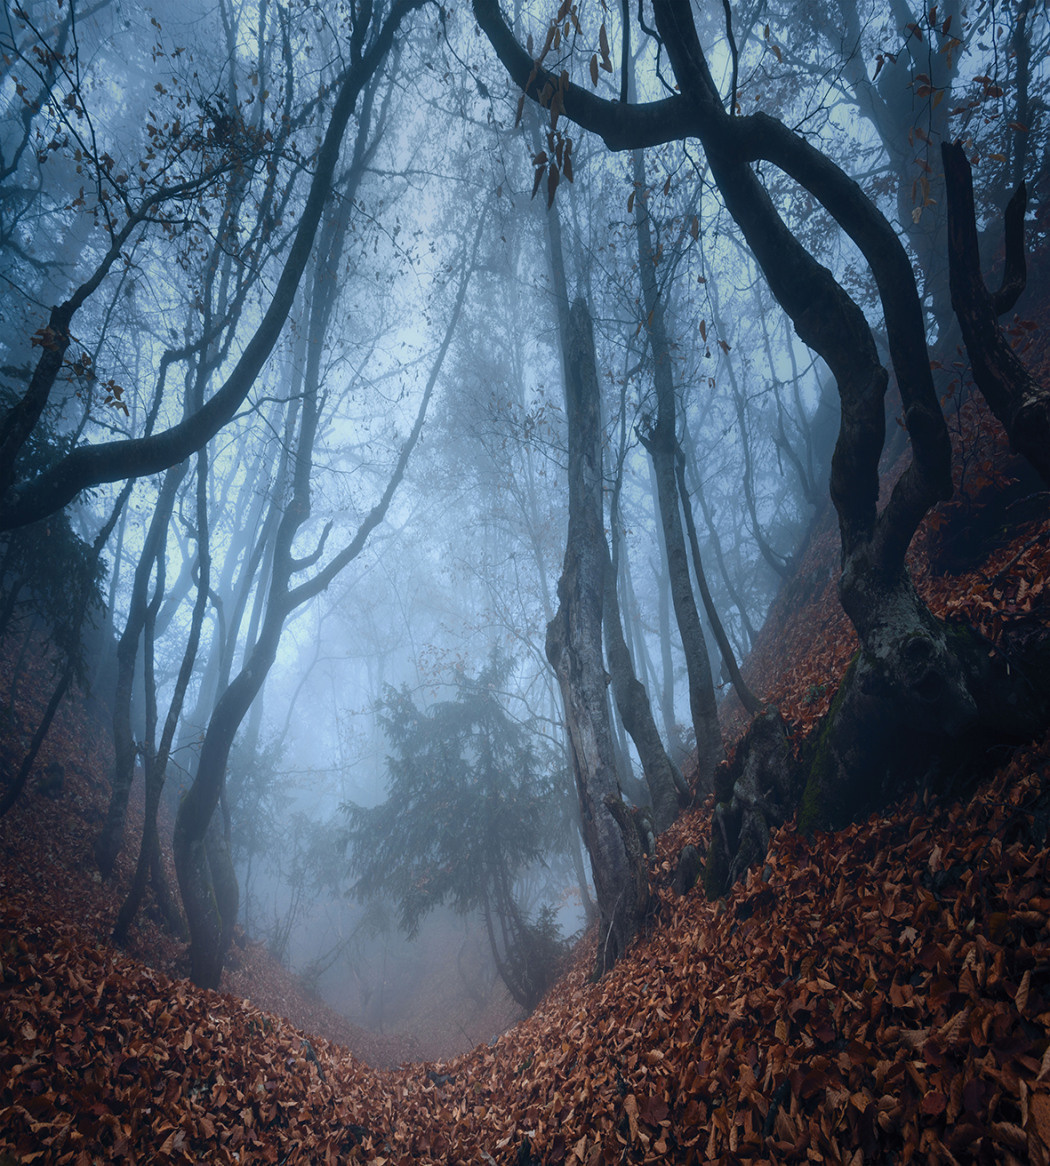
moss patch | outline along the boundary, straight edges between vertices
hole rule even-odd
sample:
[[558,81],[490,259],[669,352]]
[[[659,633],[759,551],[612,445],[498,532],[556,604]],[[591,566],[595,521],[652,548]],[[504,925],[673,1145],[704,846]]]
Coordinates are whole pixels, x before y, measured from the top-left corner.
[[849,688],[854,682],[861,654],[858,650],[851,661],[820,727],[813,736],[813,743],[804,752],[802,771],[806,775],[798,816],[798,829],[810,838],[817,829],[826,828],[833,816],[825,812],[825,791],[835,763],[832,748],[832,736]]

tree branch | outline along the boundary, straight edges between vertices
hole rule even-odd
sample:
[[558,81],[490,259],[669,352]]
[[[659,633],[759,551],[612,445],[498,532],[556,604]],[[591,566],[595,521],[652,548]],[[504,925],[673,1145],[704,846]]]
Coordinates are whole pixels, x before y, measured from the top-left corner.
[[0,530],[10,529],[42,518],[67,504],[84,488],[133,476],[150,475],[186,459],[231,420],[250,390],[275,345],[293,303],[296,291],[310,254],[326,198],[329,194],[343,136],[361,90],[380,66],[402,21],[412,11],[423,6],[426,0],[398,0],[374,41],[351,67],[339,91],[318,156],[307,199],[288,255],[269,306],[228,379],[204,406],[168,430],[155,435],[79,447],[31,482],[10,488],[0,502]]
[[688,104],[679,96],[633,106],[600,98],[576,84],[566,81],[540,66],[518,42],[503,17],[497,0],[472,0],[475,17],[511,78],[530,98],[543,105],[544,90],[558,94],[565,115],[598,135],[610,149],[617,151],[656,145],[677,140],[690,132],[686,124],[691,115]]

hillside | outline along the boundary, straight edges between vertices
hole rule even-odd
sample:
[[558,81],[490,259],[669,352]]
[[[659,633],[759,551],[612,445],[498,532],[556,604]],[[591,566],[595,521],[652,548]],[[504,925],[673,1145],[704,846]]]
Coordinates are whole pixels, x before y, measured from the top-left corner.
[[[706,844],[711,807],[693,810],[662,837],[650,874],[657,902],[646,933],[621,963],[596,985],[586,979],[594,952],[582,943],[572,968],[532,1016],[489,1044],[449,1061],[376,1068],[412,1058],[411,1046],[360,1032],[306,998],[250,945],[237,955],[221,994],[199,991],[180,978],[182,952],[148,926],[127,954],[104,943],[117,904],[91,874],[90,846],[105,766],[104,732],[77,709],[59,729],[55,749],[67,749],[66,784],[56,798],[36,787],[1,825],[3,905],[0,921],[0,1163],[335,1162],[584,1162],[1050,1162],[1050,846],[1050,738],[985,758],[983,785],[958,787],[954,802],[915,798],[880,817],[809,843],[789,825],[776,834],[768,860],[724,901],[707,903],[698,889],[679,899],[671,888],[674,858],[684,843]],[[800,738],[826,708],[852,647],[834,600],[834,532],[817,526],[792,590],[782,596],[750,663],[751,676],[779,703]],[[932,575],[926,593],[936,609],[981,621],[989,587],[1006,619],[1046,624],[1050,524],[1019,499],[986,540],[972,540],[966,570]],[[915,556],[943,556],[945,532],[934,523],[915,546]],[[958,519],[970,523],[979,498]]]
[[1046,897],[1048,743],[1020,752],[970,803],[933,811],[914,804],[810,846],[789,828],[779,832],[767,864],[722,904],[674,897],[669,885],[674,846],[704,833],[705,813],[696,812],[661,840],[661,862],[654,871],[659,903],[650,934],[598,985],[586,982],[589,951],[533,1016],[495,1042],[446,1064],[376,1071],[331,1042],[306,1040],[291,1024],[231,995],[201,992],[96,944],[72,923],[50,919],[20,893],[4,899],[2,952],[5,1035],[0,1059],[2,1143],[11,1162],[232,1162],[661,1161],[928,1161],[1047,1162],[1050,1139],[1050,898]]

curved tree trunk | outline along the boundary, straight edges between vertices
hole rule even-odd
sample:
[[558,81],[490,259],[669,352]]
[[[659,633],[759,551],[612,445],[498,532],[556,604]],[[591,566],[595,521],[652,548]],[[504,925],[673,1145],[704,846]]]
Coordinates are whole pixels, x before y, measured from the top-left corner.
[[157,499],[140,560],[135,573],[129,614],[117,648],[117,677],[113,717],[114,763],[110,797],[105,820],[94,847],[94,856],[103,879],[109,877],[121,849],[128,802],[134,775],[135,749],[132,728],[132,695],[139,644],[147,618],[149,582],[166,536],[177,493],[188,467],[187,462],[168,469]]
[[602,651],[602,622],[607,556],[603,519],[600,408],[591,319],[585,304],[579,299],[572,307],[566,347],[566,406],[569,440],[569,527],[562,573],[558,583],[559,609],[547,628],[546,653],[561,687],[579,801],[582,832],[591,860],[600,920],[596,975],[602,974],[623,954],[640,925],[649,901],[648,876],[638,837],[627,818],[615,766]]
[[222,694],[211,717],[202,746],[195,779],[179,805],[173,839],[173,849],[180,890],[190,932],[191,979],[200,987],[218,988],[225,956],[232,936],[240,897],[228,849],[215,811],[223,790],[229,753],[241,721],[261,687],[275,656],[284,615],[279,622],[274,616],[243,669]]
[[313,178],[289,250],[269,303],[224,384],[201,407],[165,431],[140,437],[78,446],[28,483],[14,484],[16,457],[45,407],[71,340],[69,328],[75,313],[101,285],[140,223],[147,221],[162,193],[148,197],[135,209],[90,277],[63,303],[53,308],[48,325],[51,343],[43,347],[26,395],[0,422],[0,529],[13,529],[55,512],[89,486],[155,473],[182,462],[205,444],[237,414],[274,348],[298,292],[299,283],[312,252],[316,230],[328,200],[344,134],[363,89],[383,65],[405,18],[423,4],[423,0],[398,0],[375,16],[369,3],[354,21],[350,39],[350,64],[336,90],[330,119],[315,159]]
[[1021,182],[1005,211],[1006,263],[1001,288],[995,293],[988,292],[981,273],[971,169],[962,144],[944,142],[941,146],[947,190],[951,301],[962,332],[976,384],[992,411],[1004,427],[1014,450],[1026,458],[1050,488],[1050,387],[1036,383],[999,327],[998,318],[1012,308],[1025,288],[1024,218],[1027,198],[1025,183]]

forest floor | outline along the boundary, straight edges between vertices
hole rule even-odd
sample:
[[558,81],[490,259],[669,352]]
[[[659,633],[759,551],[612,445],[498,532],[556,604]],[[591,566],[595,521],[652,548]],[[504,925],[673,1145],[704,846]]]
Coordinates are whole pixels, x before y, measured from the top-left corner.
[[[106,944],[132,879],[141,838],[144,795],[141,771],[137,771],[129,805],[123,846],[111,878],[102,881],[91,850],[106,814],[113,743],[108,720],[93,702],[66,701],[46,741],[26,793],[7,816],[0,818],[0,893],[5,901],[76,923],[96,942]],[[385,1067],[461,1051],[513,1023],[522,1013],[504,992],[495,992],[484,1011],[456,990],[454,964],[436,955],[432,990],[401,1032],[378,1033],[352,1024],[273,957],[263,942],[253,940],[238,929],[223,975],[222,992],[251,1000],[256,1007],[285,1017],[302,1030],[337,1043],[371,1065]],[[188,948],[166,930],[149,889],[124,953],[175,979],[189,975]],[[19,723],[31,726],[48,696],[52,675],[44,652],[34,640],[40,658],[29,661],[18,690],[17,713]],[[168,884],[177,895],[171,845],[173,823],[167,802],[161,804],[159,827]],[[5,775],[17,770],[26,736],[8,733],[0,744],[0,765]],[[10,676],[15,650],[0,653],[0,674]],[[48,778],[56,764],[63,770],[60,784]]]
[[[691,810],[661,837],[650,871],[655,905],[644,936],[600,983],[589,982],[594,940],[581,943],[567,972],[535,1012],[491,1043],[441,1063],[416,1061],[408,1044],[362,1032],[311,999],[256,946],[236,950],[221,994],[194,989],[185,978],[184,951],[147,918],[126,952],[105,942],[120,900],[93,876],[91,853],[107,771],[106,736],[85,709],[72,708],[55,733],[66,776],[60,791],[33,786],[0,828],[0,1166],[18,1163],[386,1163],[837,1162],[1033,1163],[1050,1166],[1050,738],[989,755],[984,782],[938,803],[921,795],[841,832],[807,841],[789,823],[775,834],[767,860],[724,900],[707,902],[699,888],[680,898],[671,889],[675,857],[687,841],[705,849],[711,806]],[[924,592],[936,611],[972,620],[994,637],[1007,620],[1050,622],[1050,528],[1044,498],[1037,510],[998,479],[978,482],[923,532],[912,552]],[[827,518],[816,525],[748,663],[749,682],[781,708],[799,741],[826,709],[855,645],[834,596],[837,537]],[[135,839],[142,811],[134,806],[127,837]],[[727,733],[743,727],[727,704]]]

